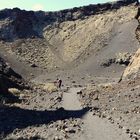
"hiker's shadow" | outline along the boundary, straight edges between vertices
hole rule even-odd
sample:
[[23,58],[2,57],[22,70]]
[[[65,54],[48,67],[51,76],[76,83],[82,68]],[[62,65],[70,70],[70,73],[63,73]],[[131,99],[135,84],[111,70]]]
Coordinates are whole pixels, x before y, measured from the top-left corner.
[[19,129],[26,128],[26,127],[35,125],[38,126],[41,124],[47,124],[53,121],[62,120],[72,118],[80,118],[85,115],[87,111],[89,111],[90,108],[86,108],[79,110],[64,110],[63,108],[57,109],[59,110],[47,111],[41,111],[29,110],[23,109],[16,107],[3,107],[5,108],[0,108],[0,133],[8,134],[11,133],[14,129],[18,128]]

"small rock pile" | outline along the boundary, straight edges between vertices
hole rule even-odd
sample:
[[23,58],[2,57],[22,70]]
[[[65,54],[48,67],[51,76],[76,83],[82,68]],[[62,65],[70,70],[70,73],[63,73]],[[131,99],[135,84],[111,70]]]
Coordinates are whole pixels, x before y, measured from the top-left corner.
[[133,57],[132,57],[130,65],[126,68],[123,74],[122,79],[134,79],[138,77],[140,77],[140,50],[139,48]]
[[116,54],[116,57],[115,58],[111,58],[102,63],[101,66],[106,67],[108,67],[112,65],[113,64],[117,64],[126,66],[130,65],[129,64],[132,56],[133,55],[127,52],[122,53]]

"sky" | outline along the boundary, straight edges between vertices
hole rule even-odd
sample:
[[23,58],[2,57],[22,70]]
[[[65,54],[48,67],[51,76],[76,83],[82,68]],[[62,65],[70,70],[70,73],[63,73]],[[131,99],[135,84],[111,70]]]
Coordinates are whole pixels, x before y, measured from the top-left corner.
[[69,8],[77,7],[85,5],[93,4],[98,3],[104,3],[112,0],[0,0],[0,9],[11,8],[17,7],[21,9],[30,10],[39,11],[37,10],[50,11],[56,11]]

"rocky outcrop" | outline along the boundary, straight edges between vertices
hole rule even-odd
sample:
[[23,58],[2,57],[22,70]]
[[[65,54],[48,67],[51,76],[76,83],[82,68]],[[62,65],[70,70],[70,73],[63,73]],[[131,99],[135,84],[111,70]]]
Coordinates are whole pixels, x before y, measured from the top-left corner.
[[[140,76],[140,49],[138,49],[134,56],[132,58],[130,63],[126,69],[125,70],[122,77],[124,79],[128,79],[126,80],[131,79],[139,78]],[[136,17],[137,21],[138,19],[139,24],[136,30],[136,38],[137,38],[140,44],[140,24],[139,20],[140,12],[140,8],[139,6],[138,11]]]
[[140,49],[138,49],[138,50],[133,57],[129,65],[125,70],[123,76],[124,79],[133,79],[139,77],[140,77]]
[[34,21],[37,25],[36,21],[37,23],[37,20],[35,16],[34,12],[28,12],[19,10],[18,9],[16,13],[15,11],[16,16],[15,14],[15,18],[11,23],[12,26],[13,24],[13,35],[14,33],[17,37],[21,38],[25,38],[38,36],[38,35],[34,29],[33,30],[34,26],[33,28]]
[[140,23],[136,30],[136,37],[140,43]]
[[37,37],[39,36],[34,28],[34,24],[37,24],[37,20],[34,12],[30,11],[26,11],[18,9],[19,8],[15,8],[13,9],[8,9],[1,11],[0,12],[0,17],[1,21],[3,21],[0,25],[0,30],[1,36],[0,34],[0,39],[8,41],[10,40],[11,42],[13,39],[20,38],[24,38],[33,37],[31,38]]
[[6,97],[14,97],[11,95],[7,93],[9,93],[8,90],[10,88],[14,88],[23,89],[25,87],[22,77],[11,69],[9,65],[1,58],[0,59],[0,101],[1,99],[1,98]]

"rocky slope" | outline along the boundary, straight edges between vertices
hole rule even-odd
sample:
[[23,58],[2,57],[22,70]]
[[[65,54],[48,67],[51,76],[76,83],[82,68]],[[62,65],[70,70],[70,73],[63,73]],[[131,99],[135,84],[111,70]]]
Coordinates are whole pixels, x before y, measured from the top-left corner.
[[[18,59],[31,65],[35,65],[41,68],[47,69],[49,71],[60,69],[63,67],[71,68],[74,64],[78,65],[85,62],[85,60],[94,54],[100,51],[103,47],[107,46],[112,37],[123,30],[121,26],[132,21],[132,20],[136,14],[137,10],[135,6],[137,2],[136,0],[132,0],[128,1],[122,1],[110,3],[94,5],[91,5],[83,7],[65,10],[57,12],[46,12],[38,11],[40,12],[27,11],[21,10],[17,8],[13,9],[7,9],[0,11],[0,30],[1,46],[9,46],[8,49],[13,52],[18,56]],[[126,50],[129,52],[134,52],[138,45],[135,45],[134,49]]]
[[126,79],[134,79],[138,77],[140,77],[140,49],[138,49],[138,50],[133,57],[129,65],[125,70],[123,74],[123,78]]

